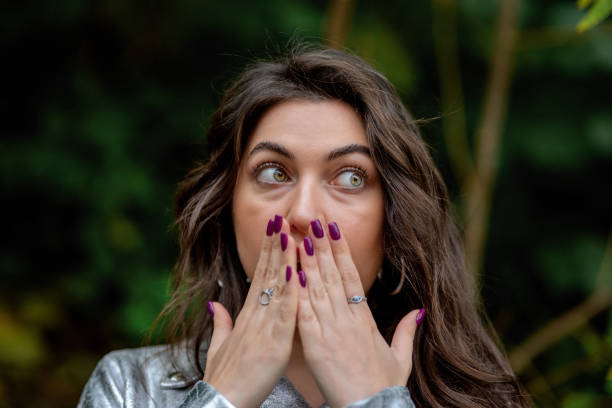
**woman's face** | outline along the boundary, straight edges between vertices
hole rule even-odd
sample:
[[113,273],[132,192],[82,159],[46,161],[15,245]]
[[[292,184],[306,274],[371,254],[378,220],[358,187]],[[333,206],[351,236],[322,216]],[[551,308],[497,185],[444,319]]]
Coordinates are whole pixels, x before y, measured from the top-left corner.
[[368,292],[382,263],[383,256],[382,249],[384,212],[383,193],[377,170],[369,154],[364,126],[360,117],[348,104],[338,101],[319,101],[293,100],[274,106],[262,116],[251,136],[241,163],[233,196],[232,211],[236,242],[240,260],[247,275],[252,278],[259,256],[261,244],[269,220],[276,214],[282,215],[290,226],[291,234],[297,243],[307,235],[310,222],[318,218],[322,223],[337,222],[349,245],[354,262],[360,274],[364,289]]

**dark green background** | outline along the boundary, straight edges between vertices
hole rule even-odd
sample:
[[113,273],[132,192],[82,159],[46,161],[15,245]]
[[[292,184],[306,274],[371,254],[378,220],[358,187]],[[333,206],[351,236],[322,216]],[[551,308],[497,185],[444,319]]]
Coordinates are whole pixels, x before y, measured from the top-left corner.
[[[0,406],[73,406],[98,359],[112,349],[137,346],[167,297],[167,282],[177,251],[171,220],[175,184],[202,154],[207,122],[228,82],[252,59],[274,55],[294,39],[323,42],[329,4],[325,1],[69,1],[3,5],[0,41],[2,45],[2,138],[0,144],[0,185],[4,216],[0,263]],[[592,292],[612,281],[612,258],[603,259],[612,226],[612,27],[609,19],[581,36],[572,31],[583,14],[572,1],[531,1],[520,2],[519,37],[510,91],[483,269],[483,293],[487,309],[506,347],[511,350],[552,319],[584,301]],[[453,114],[443,110],[432,29],[432,7],[429,1],[357,2],[351,16],[346,45],[387,74],[416,118],[429,118]],[[599,313],[539,354],[520,375],[540,406],[568,408],[606,406],[612,402],[612,316],[609,309]],[[481,110],[492,51],[498,1],[458,1],[457,34],[468,134],[473,136]],[[421,129],[458,205],[462,204],[457,179],[452,173],[442,135],[442,120],[435,120]]]

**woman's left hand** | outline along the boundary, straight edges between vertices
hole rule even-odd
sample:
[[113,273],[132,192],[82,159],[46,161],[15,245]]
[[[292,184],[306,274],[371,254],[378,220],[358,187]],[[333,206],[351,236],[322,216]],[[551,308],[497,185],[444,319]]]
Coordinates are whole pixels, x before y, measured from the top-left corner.
[[298,327],[306,361],[320,390],[331,407],[341,407],[374,394],[388,387],[396,385],[406,385],[412,368],[412,350],[418,310],[412,311],[403,318],[396,328],[390,348],[378,329],[367,302],[348,304],[348,298],[356,295],[365,296],[359,273],[353,262],[348,245],[335,223],[330,223],[326,232],[318,220],[314,220],[310,228],[310,234],[300,243],[300,261],[306,281],[306,287],[299,287]]

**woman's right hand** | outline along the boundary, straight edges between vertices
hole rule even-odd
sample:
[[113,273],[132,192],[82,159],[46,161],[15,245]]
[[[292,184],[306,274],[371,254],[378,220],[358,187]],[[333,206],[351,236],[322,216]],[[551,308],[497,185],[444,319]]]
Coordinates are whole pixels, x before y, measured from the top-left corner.
[[[270,223],[264,238],[260,255],[247,297],[234,325],[228,311],[219,303],[214,301],[214,327],[212,337],[208,351],[204,379],[233,404],[238,407],[259,407],[271,392],[285,370],[290,358],[295,330],[298,300],[298,278],[296,268],[296,249],[295,242],[288,232],[289,227],[280,216],[276,216]],[[261,305],[258,298],[265,288],[275,288],[269,305]],[[273,233],[268,235],[271,225]],[[263,295],[264,302],[268,296]]]

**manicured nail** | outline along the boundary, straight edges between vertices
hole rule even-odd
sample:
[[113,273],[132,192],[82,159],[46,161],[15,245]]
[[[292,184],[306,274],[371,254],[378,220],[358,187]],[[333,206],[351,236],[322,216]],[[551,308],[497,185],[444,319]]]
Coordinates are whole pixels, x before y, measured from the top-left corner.
[[274,221],[271,219],[270,219],[267,225],[266,234],[267,236],[271,236],[274,232]]
[[306,278],[305,274],[303,270],[301,270],[298,272],[299,278],[299,280],[302,287],[306,287]]
[[207,306],[209,312],[211,316],[211,318],[214,318],[214,310],[213,303],[210,301],[208,301]]
[[324,231],[321,224],[319,220],[317,219],[318,220],[311,221],[311,226],[315,237],[319,238],[323,238],[324,234]]
[[288,243],[288,236],[287,234],[283,232],[280,237],[281,247],[282,251],[285,251],[287,247]]
[[339,229],[336,223],[334,222],[328,224],[328,227],[330,235],[333,240],[339,240],[341,236],[340,233]]
[[292,273],[292,269],[290,265],[287,265],[286,270],[286,281],[288,282],[291,278]]
[[421,308],[418,313],[416,319],[416,323],[417,327],[421,324],[426,314],[426,312],[424,308]]
[[281,231],[283,218],[282,217],[281,215],[275,215],[274,222],[274,232],[277,233]]
[[311,256],[314,254],[314,250],[313,243],[311,238],[307,236],[307,237],[304,238],[304,245],[307,255]]

